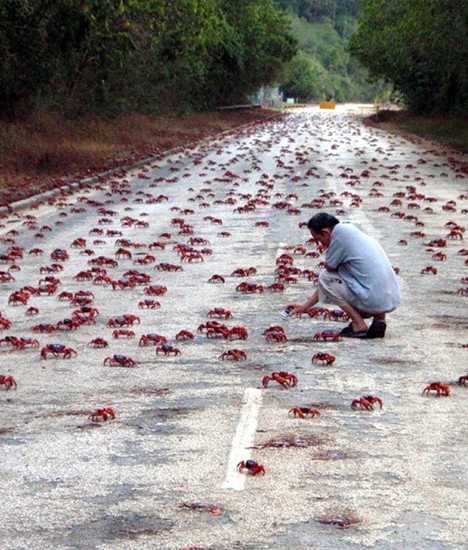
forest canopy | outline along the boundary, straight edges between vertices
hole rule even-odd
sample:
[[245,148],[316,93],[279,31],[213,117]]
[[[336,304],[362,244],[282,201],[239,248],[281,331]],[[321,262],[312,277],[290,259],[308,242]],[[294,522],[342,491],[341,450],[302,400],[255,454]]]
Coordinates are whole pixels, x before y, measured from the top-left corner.
[[282,88],[285,94],[303,101],[321,100],[330,95],[339,101],[372,101],[383,94],[387,88],[381,81],[370,82],[367,70],[349,54],[349,38],[357,27],[357,17],[359,13],[359,0],[276,0],[290,14],[293,34],[298,42],[299,51],[289,64],[282,80]]
[[204,109],[242,99],[262,85],[276,81],[282,68],[295,54],[295,42],[290,33],[290,21],[274,0],[124,0],[1,0],[0,5],[0,116],[13,118],[30,112],[38,103],[75,115],[93,111],[111,114],[133,110],[152,113]]
[[395,88],[401,92],[407,105],[417,113],[432,113],[455,112],[466,113],[468,106],[468,1],[462,0],[362,0],[362,10],[357,31],[351,41],[352,52],[370,71],[375,78],[383,78],[394,84]]

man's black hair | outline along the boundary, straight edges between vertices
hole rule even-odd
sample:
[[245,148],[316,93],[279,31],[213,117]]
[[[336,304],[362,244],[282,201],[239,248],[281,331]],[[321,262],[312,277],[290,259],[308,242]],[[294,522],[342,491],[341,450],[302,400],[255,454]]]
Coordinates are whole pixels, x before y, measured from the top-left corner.
[[308,221],[307,225],[310,231],[312,231],[316,233],[320,233],[323,229],[327,228],[331,229],[340,223],[338,219],[332,215],[324,212],[316,214]]

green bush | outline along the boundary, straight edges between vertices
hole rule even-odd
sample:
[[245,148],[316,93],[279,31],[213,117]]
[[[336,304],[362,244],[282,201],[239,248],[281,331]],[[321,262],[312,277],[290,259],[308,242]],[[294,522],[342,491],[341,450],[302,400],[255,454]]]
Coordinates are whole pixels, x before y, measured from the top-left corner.
[[[348,15],[337,15],[337,22],[342,24],[340,34],[330,19],[320,22],[310,22],[303,18],[291,13],[292,32],[297,41],[300,52],[291,63],[282,80],[282,89],[287,95],[295,97],[301,100],[311,100],[320,101],[331,95],[339,102],[350,101],[372,101],[385,87],[382,82],[370,83],[367,71],[350,54],[348,50],[349,37],[356,27],[356,20]],[[301,74],[302,69],[306,74]]]
[[305,102],[319,98],[324,97],[330,93],[332,87],[327,74],[323,66],[312,56],[302,51],[297,54],[297,55],[289,64],[288,72],[283,86],[283,90],[286,95],[297,99],[302,102]]
[[454,112],[466,112],[468,104],[468,3],[464,0],[369,0],[365,0],[358,30],[352,39],[352,51],[376,78],[383,78],[393,83],[402,94],[410,108],[419,113]]
[[272,0],[118,0],[1,0],[0,5],[0,115],[14,118],[20,111],[32,109],[35,103],[47,104],[70,114],[77,115],[91,111],[108,114],[137,110],[148,112],[184,111],[241,101],[256,88],[275,80],[283,67],[295,54],[295,43],[289,31],[289,20]]

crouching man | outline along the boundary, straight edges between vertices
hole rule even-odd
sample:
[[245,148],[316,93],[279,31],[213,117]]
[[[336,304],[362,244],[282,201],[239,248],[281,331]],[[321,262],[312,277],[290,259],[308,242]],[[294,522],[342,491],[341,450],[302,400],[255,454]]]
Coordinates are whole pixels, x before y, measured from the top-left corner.
[[[326,250],[325,268],[319,276],[318,289],[304,305],[292,304],[287,307],[291,315],[301,314],[319,302],[336,305],[349,315],[352,323],[341,331],[341,336],[356,338],[384,338],[386,330],[386,314],[391,312],[400,304],[400,292],[398,280],[388,258],[379,243],[361,231],[351,223],[340,223],[338,219],[328,213],[318,213],[309,220],[308,226],[313,238]],[[365,318],[373,318],[372,324],[368,327]]]

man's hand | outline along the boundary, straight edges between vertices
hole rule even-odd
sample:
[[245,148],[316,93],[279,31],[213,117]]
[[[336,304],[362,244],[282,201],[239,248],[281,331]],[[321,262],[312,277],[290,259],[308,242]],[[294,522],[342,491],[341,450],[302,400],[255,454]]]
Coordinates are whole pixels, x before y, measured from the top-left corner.
[[307,305],[295,304],[288,304],[290,305],[286,306],[286,310],[290,316],[298,316],[304,313],[309,309]]
[[309,309],[317,304],[319,300],[319,294],[317,289],[314,293],[305,304],[291,304],[285,307],[290,316],[298,316],[308,311]]

